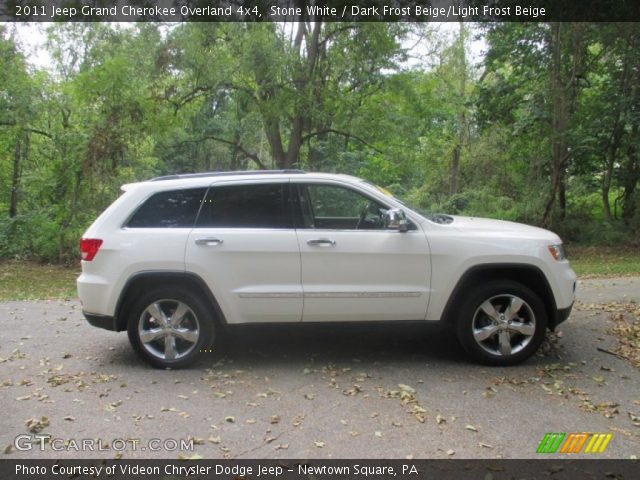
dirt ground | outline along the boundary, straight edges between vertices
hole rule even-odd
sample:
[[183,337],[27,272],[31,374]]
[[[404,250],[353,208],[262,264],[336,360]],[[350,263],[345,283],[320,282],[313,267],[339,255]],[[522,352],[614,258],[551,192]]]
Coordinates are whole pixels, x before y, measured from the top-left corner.
[[[0,302],[0,319],[3,329],[0,349],[0,443],[6,458],[171,458],[199,456],[217,458],[535,458],[538,445],[546,432],[604,432],[614,434],[602,458],[628,458],[640,455],[640,371],[624,359],[606,352],[620,351],[611,313],[640,301],[640,278],[582,280],[579,284],[579,300],[570,319],[549,337],[542,351],[520,367],[490,368],[470,363],[454,340],[445,335],[411,328],[377,327],[302,329],[262,328],[235,332],[222,359],[206,356],[190,370],[162,371],[149,368],[134,355],[125,335],[92,328],[82,317],[78,300]],[[633,321],[618,312],[618,321]]]

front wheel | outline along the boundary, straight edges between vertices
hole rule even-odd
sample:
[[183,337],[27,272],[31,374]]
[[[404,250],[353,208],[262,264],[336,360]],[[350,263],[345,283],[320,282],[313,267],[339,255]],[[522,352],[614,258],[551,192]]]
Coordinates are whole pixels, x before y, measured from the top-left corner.
[[156,368],[181,368],[192,364],[203,349],[208,349],[214,341],[214,322],[206,306],[199,297],[187,290],[179,287],[155,289],[143,295],[132,308],[128,321],[128,334],[131,345],[141,358]]
[[535,293],[525,286],[513,281],[504,280],[489,282],[479,287],[461,304],[456,324],[457,338],[465,350],[480,362],[491,365],[504,366],[517,364],[527,359],[537,351],[544,338],[547,326],[547,315],[543,303]]

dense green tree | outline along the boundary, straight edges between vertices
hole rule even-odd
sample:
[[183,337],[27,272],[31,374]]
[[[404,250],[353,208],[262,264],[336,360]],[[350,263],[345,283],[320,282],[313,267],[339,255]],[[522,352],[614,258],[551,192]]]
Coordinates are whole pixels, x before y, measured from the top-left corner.
[[[189,23],[177,25],[145,24],[121,26],[86,23],[51,24],[47,29],[52,64],[46,70],[29,66],[7,29],[0,26],[0,210],[0,256],[32,256],[55,261],[73,260],[78,237],[97,214],[117,197],[120,185],[161,174],[228,169],[302,168],[355,174],[387,187],[424,210],[498,217],[552,226],[570,241],[632,241],[640,226],[638,202],[640,122],[640,29],[637,24],[511,23],[443,26],[372,23],[328,23],[308,19],[299,23]],[[479,65],[472,41],[480,34],[488,50]]]

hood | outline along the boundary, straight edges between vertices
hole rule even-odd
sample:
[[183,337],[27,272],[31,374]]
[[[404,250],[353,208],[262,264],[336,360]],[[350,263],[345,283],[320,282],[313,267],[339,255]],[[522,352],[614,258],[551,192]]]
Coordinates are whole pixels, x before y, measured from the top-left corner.
[[535,238],[547,240],[554,243],[561,243],[560,238],[554,233],[545,229],[515,222],[474,217],[456,216],[451,215],[452,220],[448,225],[449,228],[455,229],[461,232],[466,232],[478,234],[490,234],[493,236],[502,236],[514,238]]

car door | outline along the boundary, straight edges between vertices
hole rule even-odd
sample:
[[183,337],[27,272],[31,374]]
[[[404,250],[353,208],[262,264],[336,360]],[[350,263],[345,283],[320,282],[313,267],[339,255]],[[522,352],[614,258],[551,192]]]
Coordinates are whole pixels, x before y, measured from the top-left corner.
[[303,318],[304,322],[323,321],[416,320],[425,318],[428,304],[430,270],[428,241],[421,229],[413,224],[408,232],[384,229],[384,215],[390,207],[361,191],[339,183],[300,182],[296,184],[300,215],[297,233],[301,253],[302,283],[304,299]]
[[215,183],[209,188],[196,222],[187,242],[185,257],[186,268],[202,277],[213,293],[229,323],[286,322],[300,322],[302,312],[302,300],[300,256],[296,234],[292,224],[288,181],[253,181],[247,182]]

